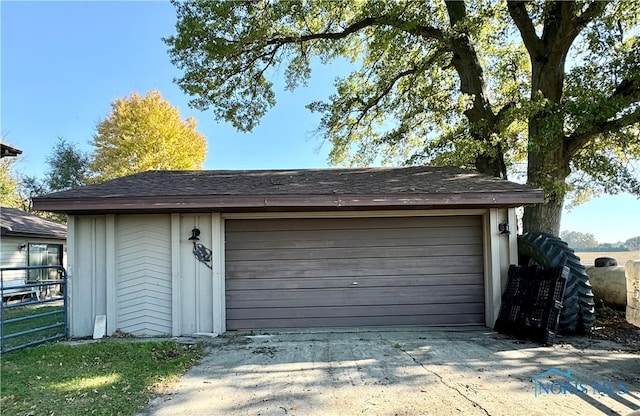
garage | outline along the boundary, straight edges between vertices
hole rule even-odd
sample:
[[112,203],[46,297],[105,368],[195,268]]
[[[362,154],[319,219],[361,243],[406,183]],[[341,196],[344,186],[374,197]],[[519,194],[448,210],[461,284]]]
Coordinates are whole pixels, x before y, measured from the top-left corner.
[[96,318],[106,319],[107,336],[119,331],[135,336],[217,335],[228,331],[310,328],[420,327],[493,327],[498,313],[509,266],[517,262],[516,207],[543,201],[542,191],[527,186],[455,167],[418,166],[389,168],[177,171],[149,171],[33,199],[37,210],[68,214],[69,324],[71,337],[92,336]]
[[226,282],[227,330],[251,329],[324,327],[409,326],[464,326],[485,324],[484,307],[482,220],[481,216],[456,216],[452,217],[354,218],[226,220],[225,267]]

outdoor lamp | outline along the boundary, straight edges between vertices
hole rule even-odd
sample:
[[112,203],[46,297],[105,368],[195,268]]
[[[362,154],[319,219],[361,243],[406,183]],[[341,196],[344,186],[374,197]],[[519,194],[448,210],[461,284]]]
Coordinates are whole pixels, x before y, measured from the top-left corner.
[[198,228],[194,227],[192,230],[192,234],[190,238],[187,240],[192,241],[199,241],[200,230]]
[[501,235],[502,234],[506,235],[510,234],[509,224],[505,222],[503,223],[501,223],[498,225],[498,229]]

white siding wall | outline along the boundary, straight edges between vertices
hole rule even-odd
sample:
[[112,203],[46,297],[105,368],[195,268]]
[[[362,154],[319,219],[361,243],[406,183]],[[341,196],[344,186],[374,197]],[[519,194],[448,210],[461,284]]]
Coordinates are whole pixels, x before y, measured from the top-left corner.
[[[0,267],[23,267],[27,266],[27,249],[20,250],[20,244],[26,245],[29,243],[54,244],[63,244],[63,267],[67,266],[67,257],[66,252],[67,248],[65,240],[17,237],[9,236],[2,236],[0,239]],[[5,280],[21,279],[26,277],[26,272],[22,271],[11,271],[2,273]]]
[[136,335],[170,335],[172,331],[171,278],[171,224],[169,215],[150,215],[146,216],[131,215],[115,217],[115,264],[116,327],[124,332]]
[[[487,276],[485,288],[485,309],[486,325],[492,329],[499,314],[501,302],[501,296],[503,291],[506,286],[508,275],[508,269],[510,264],[517,264],[517,251],[516,216],[514,207],[507,209],[490,209],[489,212],[485,217],[485,255],[486,259],[485,264],[485,272]],[[510,225],[511,234],[501,234],[498,227],[500,223],[506,223]]]
[[[169,334],[174,336],[225,331],[224,220],[220,214],[201,214],[70,216],[68,230],[69,236],[70,312],[70,330],[73,337],[90,336],[93,332],[93,323],[97,315],[107,315],[107,332],[110,336],[118,329],[138,335],[152,335]],[[407,212],[389,211],[340,213],[343,218],[363,216],[367,217],[408,215],[484,215],[486,325],[492,327],[499,310],[501,293],[506,282],[508,265],[517,261],[517,245],[515,233],[515,214],[513,209],[492,209],[460,211],[413,211]],[[198,261],[192,253],[193,245],[188,239],[194,226],[201,230],[200,243],[213,251],[213,261],[211,269]],[[336,215],[324,212],[299,214],[284,213],[246,214],[229,215],[228,218],[282,218],[293,217],[322,218]],[[498,227],[499,222],[509,222],[513,231],[509,236],[499,234]]]
[[[181,275],[180,286],[180,306],[176,305],[179,312],[180,335],[199,333],[205,333],[222,332],[224,327],[224,315],[214,320],[214,309],[219,312],[220,299],[225,295],[220,291],[224,289],[224,284],[220,284],[221,275],[220,268],[221,256],[220,243],[221,239],[220,228],[221,219],[218,214],[204,214],[200,215],[180,215],[178,254]],[[193,243],[187,240],[195,226],[201,231],[199,243],[213,251],[212,270],[197,260],[193,253]]]
[[[26,244],[27,242],[24,238],[14,237],[4,237],[0,237],[0,267],[25,267],[27,264],[27,249],[19,250],[20,244]],[[10,280],[26,278],[26,272],[14,271],[3,272],[3,280]]]
[[106,294],[107,290],[106,243],[106,216],[68,216],[68,290],[70,311],[69,315],[70,335],[74,337],[80,337],[92,335],[95,316],[107,314]]
[[[141,336],[174,335],[188,335],[198,332],[224,332],[224,288],[222,272],[222,220],[219,214],[202,214],[194,215],[165,214],[161,215],[127,215],[69,216],[70,332],[72,337],[92,336],[95,316],[107,315],[107,334],[111,335],[117,330]],[[188,239],[194,226],[201,230],[200,242],[214,252],[212,269],[197,261],[192,253],[193,245]]]

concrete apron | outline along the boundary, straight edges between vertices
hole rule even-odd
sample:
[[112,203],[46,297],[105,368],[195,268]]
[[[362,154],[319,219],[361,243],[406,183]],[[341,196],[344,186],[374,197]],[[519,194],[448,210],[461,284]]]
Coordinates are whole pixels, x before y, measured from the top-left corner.
[[[550,348],[520,341],[486,330],[448,331],[417,329],[401,331],[275,333],[264,336],[226,335],[211,341],[207,356],[164,394],[154,399],[141,415],[458,415],[570,415],[627,414],[640,408],[640,355],[619,351],[620,345],[611,342],[575,337],[566,338]],[[535,383],[532,378],[548,371]]]

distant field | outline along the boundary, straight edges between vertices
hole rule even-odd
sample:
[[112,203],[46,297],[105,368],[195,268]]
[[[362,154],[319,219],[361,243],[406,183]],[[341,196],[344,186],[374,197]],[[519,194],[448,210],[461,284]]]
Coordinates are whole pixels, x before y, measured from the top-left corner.
[[624,266],[627,261],[632,259],[635,260],[640,260],[640,251],[636,250],[637,251],[615,252],[575,252],[580,258],[582,264],[587,265],[593,265],[595,258],[602,257],[608,257],[615,258],[620,266]]

